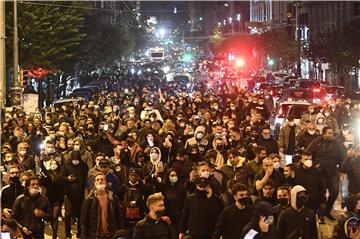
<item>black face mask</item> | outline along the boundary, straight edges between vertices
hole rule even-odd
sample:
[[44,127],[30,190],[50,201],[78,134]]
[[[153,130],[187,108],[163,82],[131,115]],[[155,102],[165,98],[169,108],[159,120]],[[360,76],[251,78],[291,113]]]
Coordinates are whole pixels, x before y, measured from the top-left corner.
[[159,218],[160,218],[164,216],[165,214],[165,210],[159,210],[155,212],[155,213],[158,219]]
[[247,206],[252,205],[252,201],[250,197],[246,197],[238,199],[238,202],[242,205]]
[[199,160],[199,153],[195,153],[197,154],[191,154],[190,153],[189,158],[191,161],[198,162]]
[[297,196],[296,201],[297,210],[298,209],[300,209],[304,207],[307,202],[307,196]]
[[20,177],[18,176],[13,176],[15,177],[10,177],[10,181],[16,184],[20,184]]
[[224,145],[216,145],[216,150],[219,151],[223,151],[224,147]]
[[197,194],[202,198],[206,198],[207,196],[208,191],[207,193],[207,191],[203,190],[196,189],[196,194]]
[[283,205],[283,207],[288,205],[289,202],[287,198],[282,198],[278,199],[278,201],[279,202],[282,207]]

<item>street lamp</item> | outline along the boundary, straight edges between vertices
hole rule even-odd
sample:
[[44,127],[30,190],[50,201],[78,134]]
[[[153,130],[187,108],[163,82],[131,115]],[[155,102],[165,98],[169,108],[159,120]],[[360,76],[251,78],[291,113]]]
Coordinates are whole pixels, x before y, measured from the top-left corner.
[[232,17],[229,17],[229,24],[232,24]]
[[160,28],[159,31],[159,35],[162,39],[165,35],[166,33],[166,31],[164,28]]
[[224,20],[223,23],[224,27],[226,24],[226,20]]
[[218,26],[221,26],[221,22],[218,22]]
[[239,14],[237,14],[237,21],[240,21],[241,17],[241,15]]

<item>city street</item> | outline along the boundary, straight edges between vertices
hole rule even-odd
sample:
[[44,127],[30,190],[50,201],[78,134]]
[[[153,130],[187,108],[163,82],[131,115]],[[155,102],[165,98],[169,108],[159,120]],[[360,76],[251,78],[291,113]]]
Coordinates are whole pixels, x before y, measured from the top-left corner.
[[352,1],[123,1],[36,1],[0,0],[0,79],[1,185],[1,239],[77,239],[184,239],[188,238],[205,239],[360,239],[360,1]]

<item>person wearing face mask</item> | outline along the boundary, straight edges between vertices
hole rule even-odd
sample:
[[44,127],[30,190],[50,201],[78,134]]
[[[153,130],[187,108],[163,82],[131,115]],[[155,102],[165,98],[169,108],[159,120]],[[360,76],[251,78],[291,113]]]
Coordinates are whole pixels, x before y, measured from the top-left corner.
[[[295,121],[295,116],[293,115],[289,115],[287,119],[287,124],[282,127],[279,134],[278,144],[279,146],[279,152],[283,154],[291,156],[295,155],[297,142],[296,141],[296,137],[301,131],[301,130],[300,126],[296,125],[294,119]],[[293,163],[291,162],[286,162],[289,163]]]
[[325,124],[331,127],[336,135],[339,133],[339,127],[338,123],[331,110],[327,108],[323,109],[323,112],[322,112],[325,118]]
[[345,142],[345,139],[346,135],[351,134],[352,132],[352,131],[349,125],[347,124],[343,124],[341,127],[341,129],[339,133],[336,137],[336,140],[341,144]]
[[149,158],[150,156],[150,161],[149,161],[144,165],[143,170],[145,176],[151,181],[154,179],[159,179],[162,175],[164,171],[164,165],[162,161],[160,160],[162,159],[161,154],[161,150],[157,147],[153,147],[152,149],[151,147]]
[[224,165],[226,163],[225,159],[226,159],[225,140],[221,137],[215,137],[213,141],[213,148],[207,151],[205,155],[205,159],[210,159],[214,161],[210,163],[215,165],[216,169],[220,170]]
[[19,167],[17,166],[13,166],[8,170],[9,178],[9,184],[3,187],[2,187],[0,195],[1,195],[1,205],[2,213],[5,217],[6,218],[10,218],[11,216],[11,209],[16,198],[20,195],[24,193],[24,188],[21,184],[20,179],[20,174],[21,172]]
[[151,114],[153,114],[157,117],[153,119],[155,120],[154,121],[160,120],[162,122],[164,121],[158,109],[154,109],[153,103],[151,102],[147,102],[147,106],[141,111],[140,115],[140,119],[143,120],[150,117]]
[[274,219],[275,226],[277,223],[277,221],[281,212],[285,209],[289,208],[290,206],[290,200],[291,188],[286,186],[281,186],[277,188],[277,199],[278,203],[275,207],[274,205],[275,215]]
[[159,191],[164,195],[165,199],[164,201],[166,206],[166,214],[170,217],[175,234],[178,235],[179,231],[179,227],[181,216],[182,211],[186,195],[184,187],[179,180],[177,170],[173,168],[169,168],[165,174],[163,183],[159,185]]
[[171,225],[172,224],[170,218],[165,215],[166,210],[164,200],[164,196],[160,193],[156,193],[151,195],[147,198],[146,204],[149,211],[145,218],[138,222],[135,227],[132,238],[135,239],[156,239],[161,238],[174,239],[176,238],[175,234]]
[[320,131],[317,130],[315,124],[311,122],[307,122],[305,129],[300,133],[298,135],[296,140],[297,144],[296,147],[298,150],[305,149],[309,146],[312,141],[320,135]]
[[69,152],[68,158],[69,157],[71,158],[72,153],[75,151],[76,151],[80,152],[81,156],[81,160],[85,162],[90,170],[94,165],[94,162],[93,157],[89,151],[85,148],[85,144],[82,138],[78,137],[74,139],[74,143],[73,150]]
[[[336,239],[351,238],[357,239],[359,237],[350,237],[350,230],[353,230],[353,228],[349,228],[345,225],[348,220],[351,219],[358,221],[360,220],[360,194],[354,194],[356,195],[351,195],[347,198],[346,203],[346,207],[347,209],[345,213],[341,214],[339,219],[338,219],[333,231],[332,239]],[[355,232],[359,233],[359,227]]]
[[327,126],[325,117],[322,113],[318,113],[316,117],[315,124],[317,130],[321,132],[324,127]]
[[261,201],[254,205],[254,212],[250,218],[250,222],[246,225],[242,231],[240,238],[244,238],[261,239],[265,238],[270,239],[277,239],[276,230],[274,223],[274,216],[275,212],[271,204],[265,201]]
[[316,118],[317,114],[316,109],[315,111],[315,106],[313,105],[309,105],[308,107],[308,111],[304,113],[301,117],[301,121],[302,123],[306,122],[310,122],[315,123]]
[[145,194],[145,190],[144,185],[142,182],[139,170],[131,167],[128,177],[128,181],[120,186],[120,190],[122,193],[122,202],[121,202],[123,210],[123,215],[125,219],[124,224],[125,228],[129,231],[132,231],[135,226],[137,222],[141,220],[145,214],[146,209],[145,208],[145,200],[144,202]]
[[38,169],[36,170],[45,174],[46,174],[46,172],[50,170],[50,164],[51,160],[55,160],[60,164],[58,165],[62,165],[63,161],[63,160],[60,154],[58,153],[57,152],[55,146],[55,142],[51,140],[47,140],[45,144],[44,152],[40,154],[40,165]]
[[321,171],[322,178],[324,179],[326,188],[329,190],[329,196],[326,205],[326,215],[329,219],[334,220],[334,218],[331,214],[331,212],[333,205],[336,200],[339,193],[339,180],[340,182],[339,168],[345,157],[345,153],[342,149],[342,147],[335,139],[333,131],[329,126],[324,127],[322,132],[322,136],[316,139],[311,143],[307,149],[307,151],[310,151],[316,165],[318,164]]
[[81,224],[81,238],[94,239],[102,238],[104,239],[113,238],[114,233],[118,230],[122,228],[123,222],[121,218],[120,210],[120,204],[117,196],[111,191],[106,188],[106,177],[103,173],[99,173],[94,177],[95,185],[94,189],[84,201],[81,208],[81,219],[79,224]]
[[221,237],[224,239],[236,239],[241,238],[241,234],[244,227],[249,223],[254,210],[252,206],[252,202],[246,185],[236,183],[232,188],[232,194],[234,198],[235,203],[223,209],[220,215],[217,223],[215,229],[212,239],[218,239]]
[[188,139],[185,144],[185,149],[187,149],[192,145],[197,145],[200,153],[201,155],[205,155],[205,154],[208,149],[209,145],[209,141],[206,137],[206,128],[203,126],[197,126],[194,132],[194,136]]
[[[69,159],[65,161],[63,166],[64,172],[64,190],[65,198],[64,196],[65,210],[65,233],[67,238],[71,238],[71,221],[73,217],[77,218],[80,222],[80,213],[81,205],[84,199],[85,186],[86,186],[88,170],[89,170],[87,164],[81,159],[81,155],[79,151],[74,151]],[[77,229],[78,233],[77,236],[80,237],[81,230],[80,223],[77,223]]]
[[187,196],[182,213],[182,217],[180,225],[180,230],[179,239],[185,239],[185,233],[188,229],[189,231],[190,238],[211,238],[212,234],[213,234],[217,219],[223,209],[221,200],[216,196],[214,195],[210,185],[209,179],[204,177],[198,177],[195,181],[196,188],[194,193]]
[[44,233],[45,221],[49,221],[51,217],[51,212],[50,203],[48,198],[40,194],[40,182],[38,178],[34,177],[28,179],[25,184],[25,193],[17,197],[12,208],[12,217],[17,221],[25,239],[44,239]]
[[30,170],[31,170],[35,171],[36,167],[35,160],[34,156],[28,153],[27,143],[25,142],[20,142],[17,146],[17,152],[15,155],[15,159],[17,160],[23,171]]
[[268,154],[277,153],[279,152],[279,149],[277,141],[271,137],[271,132],[269,127],[264,127],[261,132],[261,136],[257,141],[257,145],[265,147]]
[[306,205],[308,198],[308,192],[303,186],[297,185],[291,190],[291,207],[283,210],[280,214],[277,224],[278,239],[297,238],[305,238],[318,239],[318,234],[316,220],[316,216],[314,212],[309,208]]
[[144,141],[140,143],[141,148],[145,151],[143,152],[146,153],[149,157],[150,151],[150,149],[153,147],[158,147],[158,144],[156,139],[156,135],[157,135],[155,131],[154,130],[150,130],[146,133],[146,137]]
[[63,188],[64,181],[63,170],[56,160],[50,160],[50,170],[46,172],[46,177],[41,178],[41,184],[45,187],[46,191],[46,195],[49,199],[51,208],[51,215],[52,215],[51,219],[52,235],[53,239],[57,239],[58,225],[58,218],[64,199],[64,186]]
[[[300,165],[295,174],[294,183],[296,185],[300,185],[307,189],[309,196],[306,206],[314,211],[314,213],[318,213],[321,204],[326,201],[325,196],[325,189],[324,180],[322,175],[318,168],[317,169],[313,163],[312,154],[309,152],[304,150],[300,152],[301,156]],[[320,223],[324,223],[324,217],[320,211],[319,216]]]

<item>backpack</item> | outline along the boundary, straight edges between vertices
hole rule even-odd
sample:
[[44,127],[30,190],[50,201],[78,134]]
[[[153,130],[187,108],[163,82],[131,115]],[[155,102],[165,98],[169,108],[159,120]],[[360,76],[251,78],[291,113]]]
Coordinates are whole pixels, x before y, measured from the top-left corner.
[[129,188],[129,189],[125,198],[125,218],[129,220],[137,220],[141,219],[140,202],[142,198],[141,194],[140,194],[136,188]]

